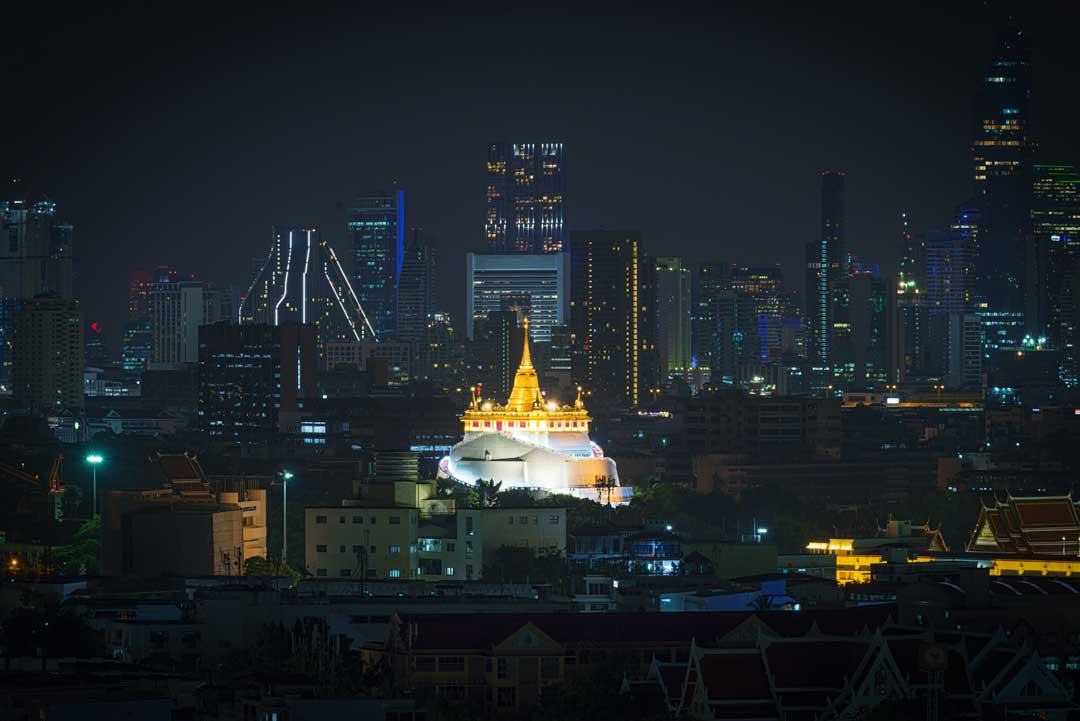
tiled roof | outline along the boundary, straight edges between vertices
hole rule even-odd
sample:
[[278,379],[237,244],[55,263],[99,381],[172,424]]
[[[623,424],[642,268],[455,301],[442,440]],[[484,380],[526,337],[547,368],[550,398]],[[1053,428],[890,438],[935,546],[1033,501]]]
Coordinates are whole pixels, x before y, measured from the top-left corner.
[[706,688],[709,701],[749,699],[771,699],[771,688],[767,672],[760,652],[755,649],[724,650],[705,652],[700,659],[702,678]]

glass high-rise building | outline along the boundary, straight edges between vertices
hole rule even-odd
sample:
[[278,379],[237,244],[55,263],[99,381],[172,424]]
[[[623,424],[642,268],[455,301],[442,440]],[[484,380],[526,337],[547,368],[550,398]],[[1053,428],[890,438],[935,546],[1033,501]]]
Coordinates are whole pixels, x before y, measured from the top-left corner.
[[637,231],[594,230],[571,233],[571,328],[573,335],[573,379],[592,393],[593,403],[609,403],[617,405],[633,405],[648,400],[655,362],[647,356],[655,353],[655,309],[647,298],[655,296],[655,271],[646,273],[641,236]]
[[346,242],[351,250],[353,263],[352,284],[360,304],[371,321],[377,338],[381,339],[395,335],[397,331],[397,317],[398,285],[404,257],[405,213],[405,195],[403,190],[396,189],[391,193],[376,193],[358,197],[348,209],[346,224]]
[[398,291],[397,312],[397,340],[411,344],[414,369],[424,371],[429,364],[427,356],[430,349],[429,330],[433,315],[436,311],[436,286],[437,274],[434,250],[423,241],[421,229],[415,228],[412,233],[412,237],[404,251]]
[[567,324],[570,274],[569,259],[566,254],[484,254],[468,253],[466,257],[466,338],[475,338],[475,323],[488,317],[489,312],[514,309],[519,311],[519,323],[524,315],[529,315],[531,340],[535,344],[550,344],[552,327]]
[[657,341],[660,366],[659,371],[661,380],[665,381],[672,375],[685,376],[692,365],[692,346],[691,341],[692,311],[691,272],[681,258],[660,257],[655,260],[656,286]]
[[1032,173],[1032,196],[1031,215],[1033,244],[1029,247],[1027,282],[1026,327],[1033,337],[1046,336],[1053,347],[1062,351],[1066,360],[1071,357],[1075,339],[1077,304],[1074,291],[1080,269],[1080,169],[1070,165],[1035,164]]
[[1015,22],[1010,21],[998,34],[993,56],[980,81],[974,104],[972,159],[974,190],[973,206],[979,210],[978,249],[975,290],[981,302],[994,312],[1024,312],[1024,282],[1029,221],[1031,160],[1036,146],[1031,136],[1030,100],[1031,86],[1030,45],[1027,37]]
[[488,148],[485,233],[492,253],[544,253],[561,252],[566,248],[565,201],[565,150],[562,142],[541,142],[537,143],[491,143]]
[[833,333],[833,305],[838,283],[846,271],[848,259],[845,238],[845,177],[843,171],[826,171],[821,173],[821,220],[819,236],[817,240],[807,245],[806,260],[806,286],[805,291],[808,353],[811,359],[827,366],[830,360],[831,337]]

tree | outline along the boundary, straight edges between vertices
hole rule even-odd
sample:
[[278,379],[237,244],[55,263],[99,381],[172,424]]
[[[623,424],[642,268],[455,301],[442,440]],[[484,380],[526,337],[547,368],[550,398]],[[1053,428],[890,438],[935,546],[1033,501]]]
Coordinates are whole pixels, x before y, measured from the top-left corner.
[[525,582],[534,583],[563,583],[567,577],[567,566],[565,557],[559,553],[537,551],[530,548],[504,545],[498,548],[490,562],[484,565],[482,573],[483,580],[490,582],[519,583]]
[[480,506],[486,508],[493,507],[498,505],[498,496],[502,487],[502,482],[495,482],[493,479],[486,481],[480,478],[477,482],[477,487],[480,494]]
[[101,522],[99,516],[84,522],[74,534],[71,543],[59,549],[55,553],[56,564],[64,575],[96,575],[98,571],[101,533]]
[[280,561],[270,560],[260,556],[255,556],[244,560],[244,575],[255,577],[289,577],[294,584],[301,577],[300,573],[289,565]]

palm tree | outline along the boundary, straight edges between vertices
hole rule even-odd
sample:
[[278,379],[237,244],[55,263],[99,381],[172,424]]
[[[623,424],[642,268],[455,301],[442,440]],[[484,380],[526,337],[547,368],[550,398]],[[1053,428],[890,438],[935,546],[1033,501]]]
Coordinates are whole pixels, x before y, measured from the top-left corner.
[[496,482],[492,479],[487,481],[481,479],[477,481],[477,486],[480,496],[480,505],[485,508],[496,506],[498,502],[498,495],[502,486],[502,482]]

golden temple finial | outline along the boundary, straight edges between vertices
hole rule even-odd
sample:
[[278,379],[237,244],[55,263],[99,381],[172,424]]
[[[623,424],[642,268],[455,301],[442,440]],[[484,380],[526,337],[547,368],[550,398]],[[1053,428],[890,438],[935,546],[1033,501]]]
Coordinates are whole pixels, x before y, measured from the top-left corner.
[[514,385],[506,406],[508,410],[520,412],[528,412],[535,408],[543,408],[543,399],[540,389],[537,374],[531,362],[531,357],[529,347],[529,321],[527,315],[523,321],[524,331],[524,337],[522,357],[519,368],[515,376]]
[[583,408],[583,403],[582,394],[583,390],[581,386],[577,386],[577,392],[578,390],[577,397],[575,403],[575,408]]

